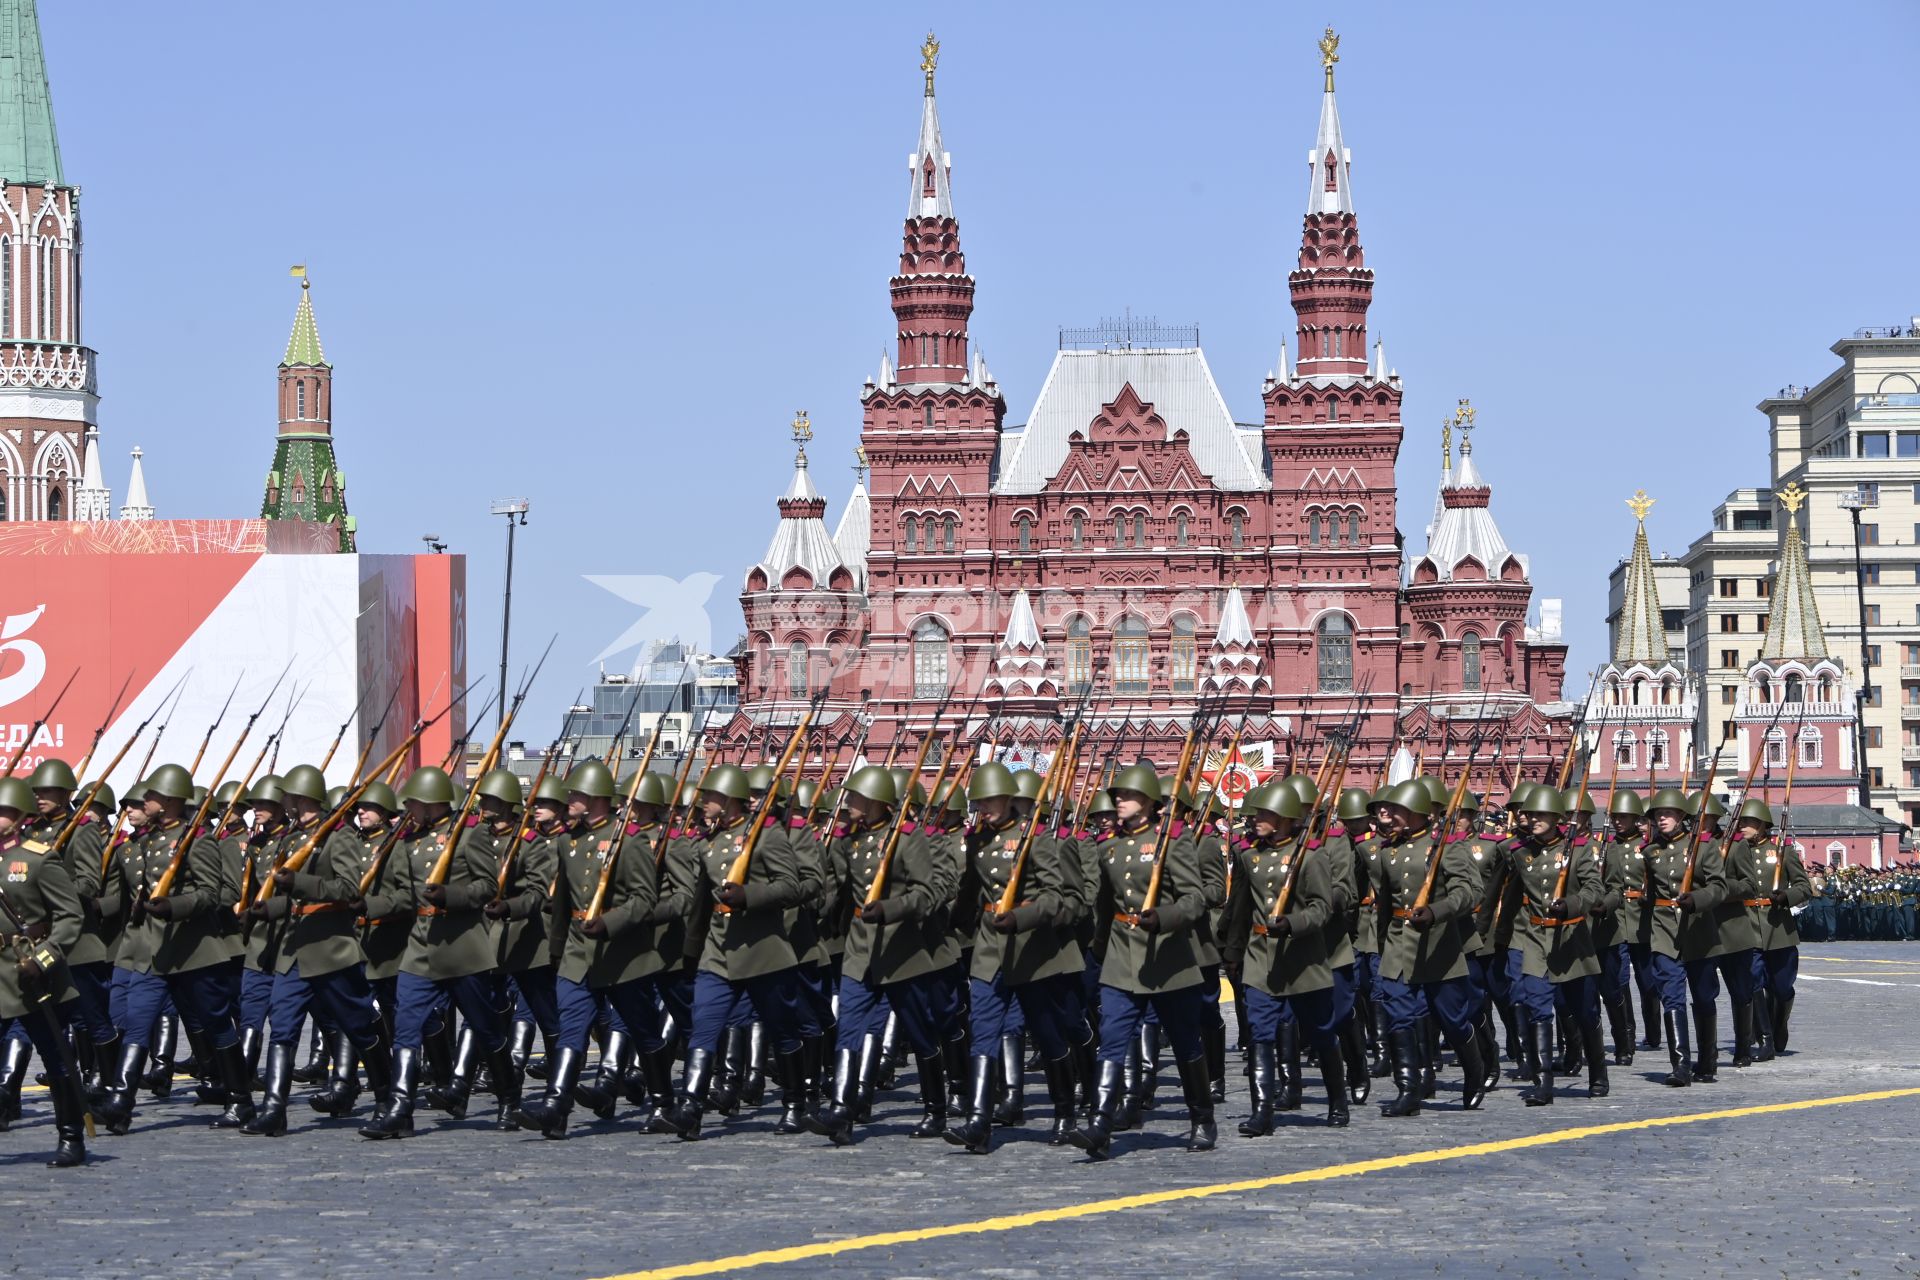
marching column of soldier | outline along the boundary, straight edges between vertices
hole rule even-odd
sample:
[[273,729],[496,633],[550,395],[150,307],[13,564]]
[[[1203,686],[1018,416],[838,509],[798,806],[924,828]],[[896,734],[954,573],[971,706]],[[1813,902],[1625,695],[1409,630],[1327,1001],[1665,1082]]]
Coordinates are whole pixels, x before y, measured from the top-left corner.
[[[0,1130],[17,1120],[31,1060],[38,1055],[53,1111],[57,1167],[82,1163],[89,1128],[137,1132],[141,1094],[165,1099],[184,1075],[215,1126],[270,1138],[301,1122],[291,1087],[304,1075],[316,1117],[345,1121],[372,1095],[357,1132],[370,1140],[411,1136],[427,1113],[463,1120],[476,1093],[491,1094],[495,1127],[564,1139],[580,1106],[597,1121],[692,1141],[779,1091],[778,1133],[856,1142],[905,1053],[915,1059],[922,1117],[909,1133],[983,1155],[1026,1119],[1025,1076],[1037,1069],[1048,1105],[1039,1136],[1101,1160],[1156,1108],[1162,1049],[1172,1052],[1190,1151],[1214,1149],[1227,1082],[1222,984],[1231,988],[1249,1108],[1238,1134],[1265,1137],[1318,1086],[1327,1125],[1347,1126],[1376,1079],[1392,1080],[1382,1116],[1415,1116],[1437,1093],[1446,1048],[1460,1073],[1459,1109],[1477,1109],[1502,1080],[1499,1023],[1527,1106],[1553,1105],[1584,1066],[1586,1097],[1610,1093],[1608,1067],[1633,1063],[1637,990],[1649,1047],[1667,1046],[1670,1087],[1714,1081],[1720,1060],[1719,994],[1729,995],[1732,1066],[1770,1058],[1788,1047],[1799,942],[1793,911],[1813,894],[1808,874],[1761,799],[1728,817],[1708,793],[1611,791],[1604,834],[1588,787],[1517,781],[1501,806],[1451,784],[1429,773],[1370,791],[1345,783],[1344,735],[1333,734],[1317,770],[1255,786],[1231,822],[1192,787],[1220,717],[1201,711],[1172,774],[1083,750],[1077,711],[1048,771],[1012,771],[937,715],[912,766],[863,763],[810,776],[802,717],[777,762],[652,772],[647,764],[623,782],[599,759],[523,783],[488,752],[470,789],[432,765],[398,776],[415,736],[332,791],[312,764],[197,787],[188,766],[162,763],[120,797],[57,759],[0,782],[1,942]],[[295,1066],[312,1015],[312,1062]]]

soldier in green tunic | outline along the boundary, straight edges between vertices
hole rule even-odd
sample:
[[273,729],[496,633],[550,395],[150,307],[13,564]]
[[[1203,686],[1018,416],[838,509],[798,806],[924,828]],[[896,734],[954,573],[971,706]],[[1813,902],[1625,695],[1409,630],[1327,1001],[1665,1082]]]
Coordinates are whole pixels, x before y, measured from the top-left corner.
[[[1628,860],[1630,878],[1639,882],[1641,893],[1640,943],[1647,949],[1650,971],[1662,1004],[1671,1069],[1665,1083],[1676,1088],[1713,1080],[1716,1055],[1714,1002],[1718,994],[1717,966],[1711,955],[1719,940],[1713,912],[1727,896],[1724,866],[1717,846],[1703,840],[1696,846],[1688,828],[1697,803],[1675,787],[1656,791],[1648,803],[1651,832]],[[1693,998],[1693,1029],[1702,1041],[1698,1065],[1689,1060],[1688,995]]]
[[1772,810],[1763,800],[1749,799],[1741,806],[1735,828],[1735,845],[1746,844],[1756,862],[1755,892],[1742,900],[1753,927],[1755,945],[1750,957],[1754,993],[1753,1004],[1758,1060],[1769,1060],[1786,1049],[1798,967],[1799,937],[1793,909],[1811,900],[1812,886],[1796,845],[1775,833]]

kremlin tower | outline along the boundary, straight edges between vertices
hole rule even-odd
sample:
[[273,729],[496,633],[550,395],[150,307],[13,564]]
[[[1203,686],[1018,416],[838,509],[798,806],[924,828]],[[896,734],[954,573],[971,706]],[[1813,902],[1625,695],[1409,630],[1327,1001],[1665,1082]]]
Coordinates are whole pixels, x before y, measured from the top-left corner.
[[273,467],[268,476],[260,515],[268,520],[300,520],[334,525],[338,532],[340,552],[355,551],[355,521],[346,508],[345,481],[336,461],[331,433],[331,368],[322,349],[310,297],[311,284],[302,265],[292,269],[301,282],[300,300],[278,378],[278,429]]

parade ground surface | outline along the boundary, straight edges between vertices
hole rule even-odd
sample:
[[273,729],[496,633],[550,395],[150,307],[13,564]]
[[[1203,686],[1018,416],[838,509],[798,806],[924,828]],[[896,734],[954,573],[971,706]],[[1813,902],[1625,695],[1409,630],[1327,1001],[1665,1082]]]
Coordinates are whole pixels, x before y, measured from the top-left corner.
[[1722,1064],[1718,1083],[1678,1091],[1658,1085],[1666,1053],[1641,1050],[1632,1068],[1616,1068],[1610,1099],[1563,1096],[1553,1108],[1524,1108],[1509,1079],[1478,1114],[1457,1111],[1457,1072],[1444,1072],[1438,1100],[1421,1117],[1388,1122],[1370,1102],[1344,1131],[1324,1128],[1311,1073],[1307,1106],[1272,1137],[1249,1141],[1232,1132],[1246,1105],[1236,1064],[1217,1153],[1189,1155],[1171,1069],[1147,1128],[1117,1136],[1115,1159],[1101,1165],[1015,1129],[988,1159],[905,1136],[919,1109],[907,1088],[885,1096],[861,1142],[840,1151],[813,1137],[775,1138],[772,1108],[731,1126],[712,1122],[698,1144],[579,1124],[564,1143],[493,1132],[480,1117],[448,1126],[423,1109],[420,1135],[402,1142],[366,1143],[344,1122],[309,1120],[283,1140],[206,1129],[211,1110],[143,1100],[132,1136],[96,1139],[88,1168],[58,1173],[41,1167],[54,1142],[44,1091],[28,1092],[26,1121],[0,1137],[5,1222],[0,1251],[11,1273],[53,1277],[466,1275],[473,1276],[1257,1276],[1902,1276],[1920,1273],[1912,1193],[1920,1174],[1920,943],[1829,943],[1806,949],[1790,1055],[1740,1072]]

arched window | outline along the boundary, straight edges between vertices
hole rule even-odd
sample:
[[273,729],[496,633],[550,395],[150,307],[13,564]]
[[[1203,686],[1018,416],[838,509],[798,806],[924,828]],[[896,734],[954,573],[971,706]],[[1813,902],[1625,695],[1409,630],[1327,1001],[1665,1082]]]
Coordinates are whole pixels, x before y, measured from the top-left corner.
[[46,505],[47,509],[46,518],[51,521],[58,521],[64,519],[63,508],[63,495],[60,490],[55,489],[48,492]]
[[1074,550],[1084,549],[1084,513],[1075,510],[1071,517],[1071,545]]
[[789,646],[787,658],[788,680],[788,695],[794,699],[804,699],[810,697],[808,647],[804,641],[795,639]]
[[1631,682],[1631,704],[1637,706],[1645,704],[1647,684],[1645,678],[1637,677]]
[[1320,692],[1343,692],[1351,690],[1353,681],[1352,625],[1343,614],[1329,613],[1316,626],[1318,686]]
[[1127,616],[1115,623],[1112,651],[1113,659],[1113,693],[1118,694],[1145,694],[1149,687],[1149,661],[1150,647],[1146,622],[1136,617]]
[[1189,541],[1189,527],[1188,516],[1184,511],[1176,515],[1176,545],[1183,548],[1187,546]]
[[1361,545],[1360,522],[1360,515],[1358,511],[1351,511],[1348,515],[1348,545],[1357,547]]
[[1616,732],[1614,736],[1614,758],[1617,766],[1629,769],[1635,768],[1636,736],[1632,730],[1623,729]]
[[1655,768],[1664,767],[1669,763],[1667,748],[1667,732],[1658,728],[1649,731],[1647,738],[1649,753],[1649,767]]
[[1791,703],[1800,703],[1803,699],[1803,678],[1797,673],[1788,673],[1785,678],[1785,701]]
[[1829,703],[1833,701],[1833,683],[1830,676],[1822,675],[1818,682],[1818,700],[1823,703]]
[[942,529],[942,551],[950,553],[955,550],[957,523],[956,516],[949,515],[944,518]]
[[1172,691],[1177,694],[1190,694],[1194,691],[1197,662],[1195,631],[1195,624],[1192,616],[1181,614],[1173,620],[1170,653],[1170,674]]
[[295,419],[304,420],[307,416],[307,393],[306,382],[302,379],[295,379],[296,394]]
[[917,521],[914,516],[910,515],[905,518],[904,527],[905,532],[904,543],[904,550],[909,553],[917,551]]
[[1141,512],[1135,512],[1133,518],[1133,545],[1137,547],[1143,547],[1147,546],[1145,527],[1145,515]]
[[938,622],[928,618],[916,624],[913,632],[914,681],[916,699],[941,698],[947,691],[950,683],[948,674],[950,647],[948,631]]
[[934,427],[934,407],[932,403],[928,403],[924,408],[924,425],[927,429]]
[[1236,510],[1229,513],[1230,535],[1230,545],[1232,549],[1237,550],[1242,549],[1244,542],[1244,513]]
[[1127,516],[1123,511],[1114,514],[1114,537],[1113,546],[1118,547],[1124,547],[1128,545],[1127,531],[1128,527]]
[[1770,678],[1765,675],[1760,675],[1755,678],[1755,686],[1756,700],[1763,704],[1772,704],[1772,686]]
[[1798,737],[1799,763],[1801,767],[1810,767],[1819,768],[1822,764],[1822,734],[1816,726],[1806,724],[1800,731]]
[[1765,765],[1769,768],[1785,768],[1787,761],[1786,735],[1784,730],[1776,726],[1768,731],[1765,749]]
[[1020,552],[1025,553],[1031,550],[1031,522],[1029,516],[1023,515],[1018,518],[1017,525],[1017,547]]
[[55,302],[55,258],[52,238],[42,238],[39,243],[39,336],[48,340],[59,340],[54,328]]
[[1076,694],[1085,690],[1091,679],[1090,621],[1082,614],[1070,620],[1067,631],[1066,666],[1066,679],[1069,690]]
[[1476,692],[1481,689],[1481,641],[1477,634],[1470,631],[1463,635],[1461,645],[1462,687],[1464,691]]
[[1309,530],[1309,537],[1308,541],[1310,547],[1319,547],[1322,541],[1321,528],[1321,515],[1316,511],[1309,514],[1308,526]]

